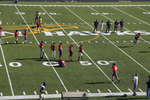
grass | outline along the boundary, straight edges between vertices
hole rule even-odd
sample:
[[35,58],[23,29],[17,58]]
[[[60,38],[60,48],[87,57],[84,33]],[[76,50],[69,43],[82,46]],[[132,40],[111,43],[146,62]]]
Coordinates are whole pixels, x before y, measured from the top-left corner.
[[[44,80],[48,85],[47,89],[48,93],[55,93],[57,89],[60,92],[65,91],[65,89],[58,77],[59,76],[67,89],[70,91],[77,91],[75,90],[85,91],[88,89],[92,92],[97,92],[97,89],[99,89],[103,92],[108,92],[107,89],[109,89],[113,92],[119,92],[112,83],[98,68],[101,68],[106,75],[111,79],[111,62],[107,65],[101,65],[97,64],[97,67],[93,64],[89,66],[85,66],[81,65],[79,61],[72,62],[68,62],[67,68],[47,67],[41,64],[48,59],[40,60],[39,57],[39,49],[34,37],[30,34],[29,38],[30,44],[8,44],[2,45],[7,64],[10,77],[15,95],[21,95],[24,90],[28,94],[33,94],[33,91],[38,91],[39,84]],[[93,22],[95,19],[107,21],[109,17],[112,20],[121,19],[125,19],[125,27],[129,30],[133,31],[138,30],[144,30],[150,33],[149,25],[144,24],[143,22],[129,16],[129,14],[149,23],[149,15],[144,15],[143,13],[145,11],[137,7],[116,7],[119,9],[128,13],[128,15],[118,11],[113,7],[93,7],[99,13],[105,12],[110,14],[104,16],[100,14],[96,16],[91,14],[96,12],[87,7],[69,7],[69,9],[77,15],[75,16],[64,7],[43,7],[48,12],[55,13],[57,14],[52,16],[59,24],[63,23],[62,27],[67,26],[72,26],[74,25],[80,27],[77,29],[73,28],[69,29],[65,29],[65,34],[67,34],[71,31],[92,31]],[[85,48],[85,51],[89,56],[96,64],[98,60],[112,61],[116,61],[119,66],[119,75],[122,82],[114,84],[122,91],[128,91],[128,88],[133,89],[133,82],[132,80],[134,73],[138,73],[139,77],[139,86],[144,92],[146,89],[146,85],[147,77],[150,74],[144,70],[144,69],[131,59],[106,40],[102,35],[98,38],[87,43],[87,41],[96,37],[97,36],[80,36],[76,35],[71,37],[78,43],[84,40],[83,44]],[[149,71],[149,54],[150,52],[148,44],[141,40],[141,42],[135,45],[131,41],[135,37],[132,35],[124,35],[118,36],[113,32],[111,36],[106,36],[109,40],[114,42],[114,44],[133,58],[142,65]],[[16,7],[0,6],[0,19],[2,22],[2,26],[26,25],[24,21],[20,15],[16,14],[17,10]],[[74,43],[68,36],[63,36],[63,37],[55,35],[50,37],[46,36],[42,33],[35,35],[38,41],[43,40],[47,42],[45,49],[47,56],[52,59],[49,45],[51,41],[56,41],[57,45],[60,40],[62,40],[64,46],[63,59],[68,60],[68,43]],[[11,95],[10,87],[5,69],[4,62],[1,53],[0,62],[3,66],[0,69],[0,75],[3,76],[0,80],[0,91],[5,95]],[[36,11],[45,12],[39,7],[18,7],[19,11],[26,13],[22,15],[27,23],[30,24],[34,23],[34,17]],[[41,3],[21,2],[20,4],[71,4],[95,4],[97,3],[52,3]],[[44,23],[51,24],[57,24],[46,14],[42,16]],[[9,65],[10,62],[20,62],[22,65],[22,67],[14,68]],[[73,59],[76,60],[78,55],[78,47],[74,44],[74,55]],[[118,98],[110,98],[112,100],[128,100],[135,99],[134,97],[128,98],[120,97]],[[3,41],[13,43],[15,38],[2,39]],[[149,2],[136,2],[130,4],[149,4]],[[149,41],[149,35],[141,35],[145,40]],[[84,60],[91,62],[87,56],[84,56]],[[140,7],[149,11],[150,9],[149,7]],[[98,4],[112,4],[112,2],[107,3],[103,2]],[[114,4],[129,4],[131,3],[113,3]],[[23,41],[23,37],[20,37],[19,41],[22,42]],[[109,98],[98,98],[104,100],[109,100]],[[16,30],[9,30],[5,30],[9,32],[13,32]],[[97,100],[97,98],[90,98],[93,100]],[[143,96],[138,99],[142,100]],[[0,2],[1,3],[8,3],[6,2]],[[55,26],[50,28],[56,28]],[[95,43],[96,40],[99,43]],[[119,43],[115,42],[119,40]],[[58,74],[56,74],[55,69]]]

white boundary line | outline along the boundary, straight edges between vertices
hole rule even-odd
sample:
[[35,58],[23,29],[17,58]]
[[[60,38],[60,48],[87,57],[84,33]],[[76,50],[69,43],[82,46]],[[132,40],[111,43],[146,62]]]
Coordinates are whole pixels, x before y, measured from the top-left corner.
[[6,61],[6,60],[3,50],[2,45],[0,43],[0,47],[3,59],[6,71],[8,80],[9,82],[10,87],[12,95],[13,96],[14,96],[14,92],[11,80],[9,73],[8,68]]
[[[34,7],[38,6],[49,7],[141,7],[139,6],[144,7],[142,6],[150,7],[150,5],[33,5],[21,4],[17,4],[17,6],[29,6]],[[0,6],[15,6],[15,4],[0,4]]]
[[[44,54],[46,57],[48,61],[52,66],[52,67],[58,78],[65,90],[67,93],[68,90],[61,78],[58,73],[54,67],[50,62],[50,60],[45,52],[44,53]],[[24,17],[22,16],[18,7],[16,5],[15,7],[19,13],[20,16],[23,20],[29,29],[37,43],[38,45],[39,43],[39,41],[38,40],[31,29]]]
[[[97,65],[91,57],[84,51],[84,53],[95,66],[101,71],[104,75],[114,86],[119,92],[122,92],[118,86],[110,79],[107,75],[99,66],[100,65]],[[42,6],[40,6],[43,11],[46,12],[46,13],[57,25],[58,26],[61,28],[62,28],[62,30],[65,32],[63,33],[67,33],[63,28],[64,27],[60,27],[62,26],[58,24],[58,22],[50,15],[49,14]],[[72,37],[67,35],[78,47],[79,45]],[[67,9],[70,9],[66,7],[64,7]]]
[[[118,92],[104,93],[86,93],[87,95],[87,97],[114,97],[129,96],[133,96],[133,92],[132,91],[130,92],[121,92],[123,93]],[[20,100],[27,99],[25,100],[33,99],[37,99],[35,100],[39,99],[39,95],[19,95],[15,96],[2,96],[1,95],[0,100]],[[54,99],[55,98],[60,99],[62,96],[62,94],[58,93],[60,94],[49,94],[45,95],[45,99]],[[137,95],[135,96],[146,96],[146,92],[136,92]],[[145,99],[147,100],[146,97]]]
[[[103,35],[105,39],[109,40],[110,43],[118,49],[129,58],[137,64],[147,72],[150,73],[150,71],[140,63],[137,61],[131,56],[123,50],[113,43],[113,42]],[[114,21],[108,17],[105,16],[105,15],[101,15],[108,19],[112,21]],[[93,8],[89,8],[92,10],[98,12],[98,11]],[[128,30],[127,27],[126,29]]]

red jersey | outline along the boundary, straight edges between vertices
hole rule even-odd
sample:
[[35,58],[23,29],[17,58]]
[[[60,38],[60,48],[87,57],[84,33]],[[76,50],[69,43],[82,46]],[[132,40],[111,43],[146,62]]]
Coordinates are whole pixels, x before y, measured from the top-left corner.
[[79,48],[79,52],[83,52],[84,49],[83,46],[80,46]]
[[58,50],[63,50],[63,46],[64,45],[60,44],[59,43]]
[[28,32],[26,30],[24,33],[24,36],[28,36]]
[[73,45],[70,45],[69,47],[69,51],[71,51],[72,53],[73,49]]
[[117,65],[113,65],[112,68],[113,72],[118,72],[118,66]]
[[3,30],[0,26],[0,34],[2,34]]
[[37,28],[41,27],[41,25],[39,22],[37,25],[36,23],[36,27],[39,27]]
[[44,42],[42,42],[39,44],[39,48],[44,48]]
[[19,32],[17,32],[19,31],[15,32],[15,37],[18,37],[19,36]]
[[135,35],[135,39],[136,37],[137,39],[141,37],[141,35],[142,34],[138,33]]
[[54,44],[51,45],[51,49],[52,51],[56,50],[56,45]]

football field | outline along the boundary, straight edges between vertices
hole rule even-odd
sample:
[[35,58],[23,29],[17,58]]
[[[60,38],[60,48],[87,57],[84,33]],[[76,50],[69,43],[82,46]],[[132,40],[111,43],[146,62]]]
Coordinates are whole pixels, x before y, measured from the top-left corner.
[[[92,3],[94,4],[86,3],[65,3],[41,3],[36,3],[30,2],[20,3],[16,5],[5,2],[0,2],[0,25],[4,30],[5,36],[1,38],[0,52],[0,94],[6,96],[26,95],[30,95],[37,94],[39,90],[40,83],[44,81],[47,83],[47,89],[48,94],[57,94],[62,92],[75,91],[85,91],[91,93],[96,93],[100,92],[104,93],[113,92],[130,92],[133,88],[133,77],[135,73],[138,73],[139,79],[139,92],[146,92],[146,83],[150,74],[150,63],[149,59],[150,55],[150,2],[132,3],[119,3],[115,4],[111,3]],[[63,58],[61,58],[69,63],[66,67],[55,67],[59,63],[52,58],[50,46],[53,40],[58,45],[61,40],[63,44]],[[96,19],[99,21],[103,20],[105,22],[109,19],[112,23],[111,30],[112,32],[108,33],[97,31],[99,32],[93,32],[93,23]],[[39,11],[43,19],[43,25],[42,32],[38,33],[34,27],[34,20],[36,11]],[[114,32],[113,29],[113,24],[115,20],[120,20],[123,19],[125,24],[124,32]],[[119,73],[120,83],[114,82],[112,80],[112,63],[116,63],[119,67]],[[85,49],[85,53],[83,61],[77,61],[78,53],[78,46],[82,43]],[[45,43],[45,58],[41,60],[40,57],[40,51],[38,44],[42,39]],[[73,62],[68,61],[68,48],[70,44],[74,44],[74,49]],[[138,32],[142,33],[142,37],[137,44],[133,44],[134,35]],[[15,45],[15,39],[13,34],[16,29],[20,31],[19,43]],[[24,37],[22,36],[25,29],[28,29],[29,31],[28,43],[24,43]],[[124,99],[113,99],[116,100],[126,100]],[[58,51],[57,53],[57,59],[58,57]]]

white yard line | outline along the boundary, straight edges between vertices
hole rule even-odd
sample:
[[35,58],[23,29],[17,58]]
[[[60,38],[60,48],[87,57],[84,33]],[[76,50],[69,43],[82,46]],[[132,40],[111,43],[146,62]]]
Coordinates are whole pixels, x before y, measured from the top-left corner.
[[[110,79],[104,71],[100,68],[98,64],[96,64],[92,58],[84,51],[84,53],[96,67],[100,70],[109,81],[111,81],[111,82],[114,86],[119,92],[122,92],[118,86]],[[68,33],[63,29],[64,28],[60,26],[62,25],[59,25],[57,21],[45,10],[42,6],[40,6],[43,11],[57,24],[64,32],[64,33]],[[72,37],[67,35],[78,47],[79,45]],[[70,9],[66,7],[64,7],[67,9]]]
[[[139,6],[144,7],[147,6],[145,7],[150,7],[150,5],[87,5],[89,4],[85,5],[33,5],[21,4],[17,4],[17,6],[29,6],[34,7],[38,6],[49,7],[141,7]],[[0,4],[0,6],[15,6],[15,4]]]
[[[133,61],[137,64],[143,69],[147,72],[150,73],[150,71],[145,67],[143,66],[145,65],[143,65],[136,60],[131,56],[123,50],[113,43],[113,42],[103,35],[105,39],[106,39],[114,46],[124,54]],[[112,19],[106,16],[102,15],[103,16],[108,19],[112,21],[114,21]],[[92,10],[98,12],[98,11],[93,8],[89,8]],[[92,27],[91,24],[90,26]],[[126,29],[128,30],[127,27]],[[118,9],[118,8],[117,7],[117,9]],[[129,14],[128,13],[128,15],[129,15]]]
[[[150,71],[143,66],[143,65],[138,62],[132,57],[120,48],[116,45],[110,40],[106,37],[107,36],[101,35],[107,40],[114,46],[124,54],[137,64],[147,72],[150,73]],[[68,8],[67,7],[65,8],[69,10],[67,11],[69,11],[74,15],[84,22],[90,27],[93,29],[93,26],[91,25],[80,17]],[[113,20],[108,17],[107,18],[110,20]],[[92,8],[91,7],[91,9],[92,9]],[[97,11],[96,10],[96,12],[97,12]]]
[[150,26],[150,24],[149,23],[145,21],[140,19],[140,18],[134,16],[118,8],[115,7],[111,7],[122,13],[124,13],[124,14],[129,16],[145,24],[149,26]]
[[13,96],[14,96],[14,92],[11,80],[10,75],[8,70],[8,66],[7,65],[6,60],[3,49],[1,44],[0,43],[0,47],[2,55],[3,60],[5,67],[7,75],[7,76],[9,83],[12,95]]
[[[146,39],[141,38],[145,43],[150,44],[150,41],[144,40]],[[150,11],[143,8],[139,7],[138,8],[144,11],[148,12]]]
[[149,12],[149,11],[143,8],[139,7],[138,8],[144,11]]
[[[69,91],[68,90],[66,86],[58,73],[54,67],[51,63],[50,60],[45,52],[44,53],[47,59],[52,66],[52,67],[58,78],[65,90],[65,91]],[[38,45],[39,43],[39,41],[38,40],[31,29],[27,22],[23,16],[23,15],[20,14],[20,11],[18,7],[16,5],[15,7],[19,13],[20,17],[22,18],[24,22],[27,26],[29,29],[31,33],[32,31],[32,34],[37,43]]]

